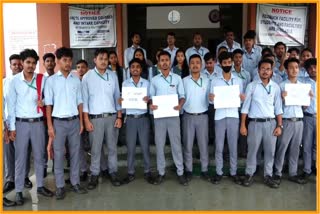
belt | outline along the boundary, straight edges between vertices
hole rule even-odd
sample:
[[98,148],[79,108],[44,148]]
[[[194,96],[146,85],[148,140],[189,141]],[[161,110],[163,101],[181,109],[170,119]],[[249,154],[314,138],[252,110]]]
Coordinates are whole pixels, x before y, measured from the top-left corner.
[[302,118],[283,118],[284,121],[292,121],[293,122],[302,121]]
[[137,119],[140,118],[147,117],[148,114],[146,113],[142,114],[140,114],[134,115],[135,114],[130,115],[126,115],[127,118],[133,118]]
[[21,122],[38,122],[43,121],[43,117],[35,118],[20,118],[16,117],[16,121]]
[[249,121],[258,122],[263,122],[272,121],[275,119],[273,118],[249,118]]
[[304,111],[304,116],[312,117],[316,117],[317,115],[316,114],[312,114],[305,112]]
[[62,121],[71,121],[78,118],[78,115],[74,116],[65,118],[53,117],[54,119]]
[[193,115],[195,116],[200,115],[207,114],[207,111],[200,113],[189,113],[185,111],[186,114]]
[[107,118],[107,117],[115,115],[117,113],[102,113],[104,114],[99,114],[95,115],[91,114],[89,116],[90,119],[105,118]]

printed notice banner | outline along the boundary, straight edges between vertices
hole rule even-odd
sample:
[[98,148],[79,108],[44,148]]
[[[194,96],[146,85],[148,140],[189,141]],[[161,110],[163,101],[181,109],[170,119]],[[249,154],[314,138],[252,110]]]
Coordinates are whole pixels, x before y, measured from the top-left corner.
[[73,7],[69,7],[69,14],[70,44],[71,48],[87,48],[110,47],[116,47],[116,35],[115,12],[115,8],[113,4],[102,9],[86,9]]
[[267,45],[273,45],[277,42],[282,41],[288,46],[303,46],[304,44],[306,24],[307,14],[307,7],[297,7],[277,5],[265,4],[257,4],[257,19],[256,23],[257,37],[258,44]]

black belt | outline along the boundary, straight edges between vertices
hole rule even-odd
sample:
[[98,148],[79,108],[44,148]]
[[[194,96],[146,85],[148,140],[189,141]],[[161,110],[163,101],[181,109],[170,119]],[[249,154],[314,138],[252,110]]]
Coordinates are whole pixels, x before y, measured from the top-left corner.
[[249,118],[249,121],[258,122],[263,122],[272,121],[275,119],[273,118]]
[[133,115],[134,114],[130,115],[125,115],[129,118],[135,118],[136,119],[146,117],[149,115],[146,113],[145,114],[141,114]]
[[54,119],[62,121],[71,121],[78,118],[78,115],[74,116],[65,118],[53,117]]
[[283,118],[284,121],[290,121],[295,122],[304,120],[301,118]]
[[197,116],[198,115],[202,115],[207,114],[207,111],[200,113],[189,113],[185,111],[186,114]]
[[89,117],[91,119],[106,118],[110,116],[112,116],[116,114],[117,113],[104,113],[102,114],[98,114],[96,115],[90,114]]
[[304,116],[312,117],[316,117],[317,115],[316,114],[312,114],[305,112],[304,111]]
[[43,121],[43,117],[35,118],[20,118],[16,117],[16,121],[21,122],[38,122]]

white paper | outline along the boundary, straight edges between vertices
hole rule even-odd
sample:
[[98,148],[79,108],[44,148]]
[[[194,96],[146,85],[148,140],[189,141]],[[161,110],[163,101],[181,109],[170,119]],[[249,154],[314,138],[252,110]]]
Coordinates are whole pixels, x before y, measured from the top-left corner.
[[240,107],[240,89],[239,85],[233,85],[231,86],[218,86],[214,87],[214,96],[215,94],[214,101],[214,107],[215,109],[224,108],[235,108]]
[[122,97],[123,99],[122,104],[122,108],[127,109],[147,109],[147,104],[143,99],[146,95],[147,97],[147,88],[143,88],[127,87],[123,87],[122,90]]
[[170,95],[152,96],[152,101],[153,105],[159,106],[157,107],[159,108],[153,111],[154,118],[159,118],[172,117],[179,116],[179,111],[175,110],[174,111],[174,107],[178,105],[178,96],[177,94],[174,94]]
[[287,106],[292,105],[305,106],[309,106],[310,104],[310,96],[309,94],[311,89],[311,85],[309,84],[285,84],[285,91],[287,92],[287,96],[285,98],[285,105]]

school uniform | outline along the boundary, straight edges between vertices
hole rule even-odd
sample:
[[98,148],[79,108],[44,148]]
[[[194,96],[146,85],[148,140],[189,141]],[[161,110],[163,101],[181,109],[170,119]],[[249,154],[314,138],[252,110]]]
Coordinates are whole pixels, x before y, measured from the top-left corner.
[[248,51],[244,48],[242,49],[244,53],[243,55],[243,59],[242,66],[245,70],[249,72],[252,77],[254,74],[255,69],[258,67],[258,64],[261,59],[261,52],[259,52],[256,48],[252,48],[251,52],[249,54]]
[[225,39],[224,41],[219,44],[216,49],[216,54],[218,57],[218,51],[221,46],[222,46],[226,47],[228,52],[232,52],[236,49],[241,49],[241,45],[237,42],[235,41],[234,40],[231,48],[230,48],[227,43]]
[[137,48],[132,45],[132,46],[127,48],[126,50],[125,48],[124,55],[124,67],[127,69],[129,66],[129,62],[133,59],[135,50],[138,48],[142,49],[143,50],[145,59],[147,59],[147,57],[146,50],[143,48],[139,46]]
[[167,53],[170,53],[171,57],[171,65],[172,67],[176,54],[176,53],[179,48],[178,48],[174,46],[173,49],[171,49],[168,47],[162,50],[169,52]]
[[185,53],[186,58],[189,65],[189,60],[190,56],[192,56],[194,54],[198,54],[201,58],[202,62],[202,66],[201,70],[203,70],[205,67],[204,55],[210,51],[206,48],[202,46],[198,49],[195,49],[197,48],[193,46],[193,47],[188,48]]

